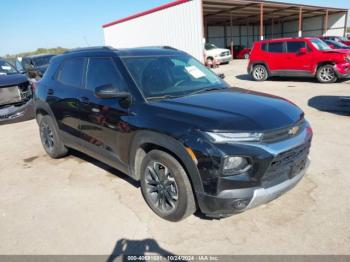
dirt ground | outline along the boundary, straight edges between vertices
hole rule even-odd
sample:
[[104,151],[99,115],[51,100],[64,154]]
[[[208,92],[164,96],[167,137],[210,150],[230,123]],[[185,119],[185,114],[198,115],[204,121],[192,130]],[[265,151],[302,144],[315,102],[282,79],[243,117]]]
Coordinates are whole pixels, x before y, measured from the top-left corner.
[[[226,74],[226,79],[231,85],[281,96],[293,101],[303,109],[314,130],[314,138],[311,155],[311,165],[307,172],[307,176],[291,191],[269,204],[226,219],[210,220],[194,215],[179,223],[171,223],[158,218],[148,207],[142,198],[138,184],[133,182],[125,176],[81,154],[76,153],[64,159],[52,160],[45,154],[40,142],[36,122],[32,121],[0,126],[0,150],[1,154],[0,167],[0,254],[105,254],[139,253],[147,252],[159,254],[169,253],[177,255],[194,254],[350,254],[350,189],[350,120],[349,115],[334,110],[346,111],[350,109],[338,107],[338,96],[350,96],[350,81],[327,85],[321,85],[310,79],[275,79],[260,83],[252,81],[246,74],[246,61],[234,61],[231,65],[223,66],[217,70]],[[321,108],[333,111],[322,113]]]

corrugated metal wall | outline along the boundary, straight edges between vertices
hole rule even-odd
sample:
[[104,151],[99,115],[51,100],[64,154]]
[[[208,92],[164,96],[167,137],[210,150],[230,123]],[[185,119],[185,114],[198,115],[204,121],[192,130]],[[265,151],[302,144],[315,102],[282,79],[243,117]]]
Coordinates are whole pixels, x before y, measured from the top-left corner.
[[[241,45],[251,47],[254,41],[260,40],[259,31],[259,26],[237,26],[233,25],[232,32],[234,45]],[[298,21],[296,20],[274,25],[274,33],[272,37],[272,30],[271,25],[265,25],[265,39],[285,37],[298,37]],[[216,44],[219,47],[229,47],[231,40],[231,30],[230,26],[209,26],[208,31],[208,42]],[[324,23],[324,16],[320,16],[316,17],[303,19],[303,36],[308,37],[316,37],[322,35]],[[340,13],[338,14],[333,14],[329,15],[329,27],[325,35],[343,36],[344,31],[345,17],[345,13]],[[225,29],[226,31],[226,38],[225,35]],[[241,37],[239,36],[241,31]]]
[[159,11],[108,27],[104,28],[105,45],[112,46],[118,48],[125,48],[145,46],[155,46],[164,45],[171,46],[184,51],[192,55],[201,61],[203,60],[203,22],[201,0],[194,0]]

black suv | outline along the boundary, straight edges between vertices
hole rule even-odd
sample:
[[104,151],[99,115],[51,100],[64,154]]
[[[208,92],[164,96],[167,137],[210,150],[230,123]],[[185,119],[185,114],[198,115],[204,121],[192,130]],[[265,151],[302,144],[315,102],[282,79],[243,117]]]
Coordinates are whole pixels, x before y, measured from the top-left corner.
[[53,159],[65,156],[70,148],[81,151],[129,175],[141,183],[141,190],[145,200],[153,211],[162,218],[172,221],[178,221],[194,213],[197,209],[211,217],[225,217],[273,200],[297,184],[303,176],[308,163],[308,156],[312,135],[312,130],[298,107],[282,98],[231,87],[209,69],[184,52],[168,47],[156,47],[118,50],[106,47],[76,50],[54,57],[44,77],[37,87],[35,96],[36,116],[44,149]]

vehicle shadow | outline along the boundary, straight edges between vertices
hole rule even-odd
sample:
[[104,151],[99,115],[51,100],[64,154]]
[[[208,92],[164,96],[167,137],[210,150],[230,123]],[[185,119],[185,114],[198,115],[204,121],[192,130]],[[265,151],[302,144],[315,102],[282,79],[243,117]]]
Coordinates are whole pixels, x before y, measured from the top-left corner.
[[[135,240],[121,239],[117,241],[112,254],[108,257],[107,262],[113,262],[139,260],[135,258],[128,258],[128,256],[139,256],[142,261],[145,259],[141,259],[144,256],[153,255],[163,259],[161,260],[169,260],[167,256],[176,256],[176,255],[160,247],[158,243],[153,239]],[[184,260],[175,260],[178,261],[186,261]]]
[[332,113],[339,115],[348,116],[350,116],[350,96],[346,97],[338,96],[316,96],[308,100],[308,105],[320,111]]
[[[289,82],[308,82],[315,83],[317,82],[316,79],[312,78],[302,77],[279,77],[275,76],[267,79],[266,81],[270,81]],[[235,76],[236,79],[250,81],[256,82],[252,77],[251,75],[247,74],[243,74]]]
[[71,149],[70,150],[70,155],[82,161],[91,163],[97,167],[102,169],[111,174],[124,180],[132,185],[137,188],[141,187],[140,186],[140,182],[136,181],[127,175],[116,169],[85,154],[81,152]]

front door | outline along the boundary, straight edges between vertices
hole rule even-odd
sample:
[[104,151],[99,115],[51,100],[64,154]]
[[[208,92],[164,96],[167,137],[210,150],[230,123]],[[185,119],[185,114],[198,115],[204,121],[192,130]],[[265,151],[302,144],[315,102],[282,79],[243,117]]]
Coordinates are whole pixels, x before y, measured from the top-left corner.
[[107,85],[111,85],[120,91],[126,92],[128,89],[122,77],[114,60],[108,57],[98,58],[93,57],[88,59],[86,71],[85,88],[81,95],[85,101],[81,104],[81,108],[80,112],[81,116],[80,128],[82,135],[82,141],[85,147],[97,158],[117,168],[122,170],[126,167],[126,163],[122,163],[120,159],[120,141],[129,131],[129,126],[126,120],[128,117],[129,110],[121,105],[119,98],[109,98],[105,99],[99,98],[95,95],[95,88]]
[[[312,67],[312,61],[313,57],[311,48],[308,47],[306,42],[301,40],[297,40],[293,41],[288,41],[286,44],[287,57],[286,58],[287,64],[287,68],[285,69],[289,71],[291,75],[296,76],[310,76],[312,73],[313,68]],[[305,53],[300,52],[301,47],[302,48],[306,48],[307,52]]]
[[268,58],[269,63],[268,64],[270,71],[274,74],[279,74],[280,71],[285,70],[286,64],[286,55],[284,42],[280,41],[276,42],[271,42],[268,44],[269,60]]

